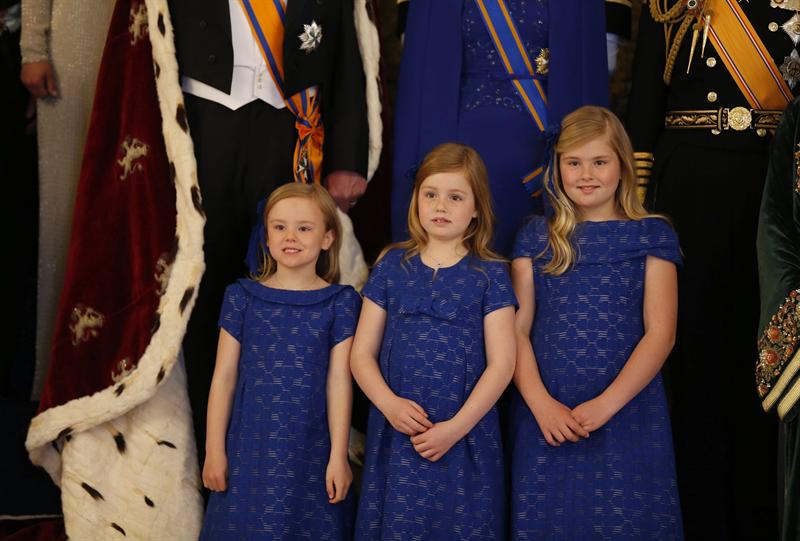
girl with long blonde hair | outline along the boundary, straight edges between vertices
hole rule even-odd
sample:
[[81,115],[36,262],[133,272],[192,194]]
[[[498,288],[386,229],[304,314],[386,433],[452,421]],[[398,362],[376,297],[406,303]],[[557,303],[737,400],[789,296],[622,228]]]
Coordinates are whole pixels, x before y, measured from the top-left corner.
[[677,237],[666,219],[648,214],[637,200],[631,143],[618,119],[607,109],[587,105],[564,117],[555,150],[547,192],[553,215],[533,218],[519,233],[513,254],[512,276],[520,307],[516,317],[517,359],[510,416],[512,456],[512,538],[546,538],[682,539],[682,530],[667,402],[659,371],[674,343],[677,313],[677,265],[681,260]]
[[363,292],[365,299],[351,357],[352,373],[372,404],[369,417],[365,466],[355,539],[503,539],[505,530],[505,499],[503,458],[496,401],[511,380],[515,354],[513,327],[515,301],[506,264],[489,249],[493,223],[486,170],[477,152],[462,144],[440,144],[425,158],[418,172],[408,218],[411,240],[389,248],[376,265]]

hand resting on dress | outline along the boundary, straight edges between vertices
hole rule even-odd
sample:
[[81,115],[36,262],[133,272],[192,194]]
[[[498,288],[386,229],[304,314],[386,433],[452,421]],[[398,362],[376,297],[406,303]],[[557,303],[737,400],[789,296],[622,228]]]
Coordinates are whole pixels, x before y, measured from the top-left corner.
[[203,483],[205,487],[212,491],[219,492],[227,490],[227,475],[228,463],[226,453],[208,453],[206,457],[202,475]]
[[345,458],[344,460],[330,460],[326,470],[326,489],[330,503],[335,504],[344,500],[348,492],[353,480],[353,475],[348,462]]

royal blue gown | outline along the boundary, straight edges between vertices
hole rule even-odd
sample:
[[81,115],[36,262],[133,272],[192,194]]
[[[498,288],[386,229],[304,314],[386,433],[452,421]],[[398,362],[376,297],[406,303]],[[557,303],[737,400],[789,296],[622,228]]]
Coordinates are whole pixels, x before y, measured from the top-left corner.
[[[423,264],[418,255],[403,262],[403,251],[396,249],[389,252],[376,266],[363,290],[364,296],[388,312],[380,355],[380,370],[387,383],[398,396],[412,400],[422,406],[433,423],[449,420],[459,411],[486,368],[483,322],[485,316],[498,309],[516,304],[506,264],[497,262],[482,262],[467,256],[454,266],[435,271]],[[356,540],[361,541],[384,540],[410,541],[503,540],[506,528],[503,456],[497,408],[493,406],[482,419],[436,463],[419,457],[407,436],[395,430],[376,407],[371,405],[367,433],[366,457],[357,519]]]
[[330,349],[353,335],[360,307],[360,296],[350,286],[334,285],[311,291],[295,291],[270,288],[251,280],[240,280],[226,288],[219,325],[241,344],[237,383],[226,441],[228,464],[228,490],[211,493],[200,539],[211,541],[268,540],[351,540],[355,507],[352,489],[344,502],[329,504],[324,480],[330,451],[326,387]]
[[[512,457],[512,540],[550,539],[571,540],[597,539],[674,540],[683,538],[669,417],[660,373],[605,425],[577,443],[566,442],[555,448],[547,444],[537,423],[518,392],[512,396],[510,442]],[[550,259],[549,253],[534,262],[535,314],[531,338],[542,381],[552,397],[571,408],[599,395],[616,378],[643,335],[643,305],[645,262],[648,255],[679,264],[681,259],[677,237],[668,223],[656,217],[635,221],[580,222],[574,235],[580,257],[573,268],[561,276],[545,275],[539,268]],[[534,258],[547,247],[547,226],[544,218],[537,217],[527,224],[518,237],[512,256]]]
[[[395,120],[392,198],[392,227],[395,240],[407,239],[407,214],[416,169],[429,151],[439,144],[453,141],[469,145],[476,149],[486,163],[496,217],[494,249],[505,256],[511,252],[515,234],[526,216],[542,208],[540,198],[533,198],[521,180],[545,162],[546,141],[519,97],[497,51],[474,0],[411,0],[399,76]],[[564,115],[584,104],[608,105],[608,87],[604,8],[603,2],[595,0],[506,0],[506,5],[532,64],[546,50],[551,57],[548,66],[532,75],[514,73],[514,78],[536,78],[549,99],[546,126],[559,124]],[[538,193],[541,185],[530,190]]]

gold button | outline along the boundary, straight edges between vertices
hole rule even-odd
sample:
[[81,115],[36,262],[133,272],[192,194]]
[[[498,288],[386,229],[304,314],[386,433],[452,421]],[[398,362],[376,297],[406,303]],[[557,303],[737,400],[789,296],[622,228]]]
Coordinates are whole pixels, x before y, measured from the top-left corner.
[[766,129],[762,128],[758,128],[756,131],[757,135],[760,137],[765,137],[767,133]]
[[719,129],[714,128],[714,129],[711,130],[711,133],[714,135],[719,135],[721,133]]
[[709,102],[714,102],[717,100],[718,96],[716,92],[712,91],[707,94],[707,98]]
[[776,32],[780,27],[775,21],[769,23],[768,28],[771,32]]
[[784,0],[773,0],[774,3],[778,5],[783,4]]
[[716,58],[712,57],[708,57],[706,60],[706,63],[708,67],[712,67],[712,68],[716,66],[717,62]]

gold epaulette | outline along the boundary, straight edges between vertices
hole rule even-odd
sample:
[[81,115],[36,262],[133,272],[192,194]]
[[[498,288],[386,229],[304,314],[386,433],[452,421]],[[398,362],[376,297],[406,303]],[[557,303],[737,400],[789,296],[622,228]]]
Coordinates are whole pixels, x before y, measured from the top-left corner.
[[654,162],[654,155],[649,152],[635,152],[634,155],[637,179],[637,194],[641,203],[644,203],[644,201]]

